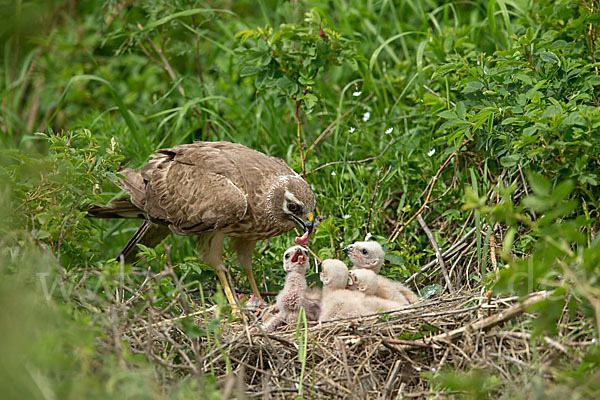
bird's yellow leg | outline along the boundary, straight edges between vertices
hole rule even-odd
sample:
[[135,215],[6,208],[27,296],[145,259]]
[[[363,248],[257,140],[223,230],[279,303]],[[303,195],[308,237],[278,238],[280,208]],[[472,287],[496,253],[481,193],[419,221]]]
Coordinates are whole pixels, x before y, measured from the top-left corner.
[[217,275],[220,281],[228,301],[232,308],[232,312],[239,312],[239,308],[235,299],[235,297],[228,282],[225,270],[216,270]]
[[260,294],[254,277],[252,271],[252,256],[256,241],[240,238],[232,238],[231,242],[237,254],[239,262],[247,277],[252,290],[255,297],[262,300],[262,298]]
[[257,298],[262,300],[262,299],[253,274],[251,269],[244,269],[244,273],[245,272],[249,282],[251,288],[254,294]]

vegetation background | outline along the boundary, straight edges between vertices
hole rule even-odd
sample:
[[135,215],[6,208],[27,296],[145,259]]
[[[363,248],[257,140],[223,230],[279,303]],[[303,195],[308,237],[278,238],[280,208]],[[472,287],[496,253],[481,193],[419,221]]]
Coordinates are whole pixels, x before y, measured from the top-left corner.
[[[156,249],[145,251],[146,267],[124,269],[112,259],[136,228],[134,223],[85,219],[85,208],[120,195],[113,182],[120,167],[140,167],[155,149],[200,140],[229,140],[282,158],[306,177],[317,196],[319,213],[326,217],[310,247],[321,257],[341,257],[342,246],[368,236],[387,245],[387,275],[404,280],[436,256],[416,216],[421,215],[442,251],[474,227],[473,247],[449,266],[452,288],[524,295],[542,289],[555,291],[528,323],[534,349],[540,334],[553,334],[558,341],[587,336],[598,337],[600,320],[599,181],[600,177],[600,87],[598,38],[600,1],[545,0],[251,1],[37,1],[1,0],[0,5],[0,269],[0,355],[0,391],[4,398],[151,398],[220,397],[212,375],[164,379],[158,362],[130,352],[127,343],[109,341],[115,316],[111,306],[124,278],[133,288],[143,284],[146,268],[158,273],[174,262],[177,279],[165,274],[147,300],[167,309],[182,284],[190,296],[202,293],[210,303],[223,303],[213,272],[195,259],[193,239],[173,236]],[[528,374],[508,378],[491,371],[441,371],[431,376],[432,391],[459,390],[479,396],[597,398],[600,392],[598,345],[592,345],[576,362],[531,363]],[[284,280],[279,258],[294,234],[275,238],[254,257],[255,274],[262,287],[275,292]],[[425,297],[451,290],[436,267],[412,281]],[[185,327],[199,336],[218,337],[218,325],[227,319],[226,307],[209,330]],[[565,315],[579,316],[562,327]],[[238,289],[247,284],[234,273]],[[236,271],[235,260],[228,256],[226,262]]]

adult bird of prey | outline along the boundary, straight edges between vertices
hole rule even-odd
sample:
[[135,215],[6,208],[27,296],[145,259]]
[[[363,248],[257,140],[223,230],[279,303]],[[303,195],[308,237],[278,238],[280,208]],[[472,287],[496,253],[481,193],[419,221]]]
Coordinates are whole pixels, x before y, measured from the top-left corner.
[[256,242],[288,232],[297,225],[303,227],[304,235],[296,241],[306,242],[315,225],[313,214],[316,205],[315,197],[306,181],[296,173],[282,160],[248,148],[242,145],[223,141],[219,142],[200,142],[182,145],[156,151],[149,162],[139,170],[125,169],[120,172],[127,178],[120,178],[118,184],[129,196],[115,199],[107,206],[94,206],[88,212],[90,216],[101,218],[137,218],[145,221],[119,255],[127,262],[134,261],[138,250],[136,243],[154,247],[172,232],[181,235],[198,235],[198,256],[215,270],[230,304],[235,307],[235,298],[228,281],[222,255],[225,236],[229,237],[255,296],[260,296],[252,271],[252,255]]

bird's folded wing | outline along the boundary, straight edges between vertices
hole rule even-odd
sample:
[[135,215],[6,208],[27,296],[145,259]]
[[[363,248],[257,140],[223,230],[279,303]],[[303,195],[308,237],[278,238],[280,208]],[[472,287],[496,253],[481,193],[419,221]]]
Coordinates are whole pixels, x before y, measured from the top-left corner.
[[166,222],[173,232],[182,235],[191,235],[223,228],[240,221],[247,212],[247,203],[246,194],[227,175],[208,169],[202,165],[183,164],[172,160],[156,164],[155,168],[145,169],[143,173],[146,184],[145,210],[151,219]]

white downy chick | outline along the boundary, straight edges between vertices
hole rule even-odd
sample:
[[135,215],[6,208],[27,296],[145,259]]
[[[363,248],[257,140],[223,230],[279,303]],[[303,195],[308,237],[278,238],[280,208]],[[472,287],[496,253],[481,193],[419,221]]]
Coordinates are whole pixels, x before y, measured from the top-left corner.
[[322,261],[322,270],[320,274],[320,278],[323,284],[320,321],[325,321],[339,318],[350,317],[354,317],[368,314],[362,303],[365,296],[361,293],[346,290],[346,285],[348,281],[348,268],[342,261],[333,259],[327,259]]
[[375,313],[383,311],[387,311],[396,310],[408,305],[408,301],[399,302],[377,297],[378,281],[378,275],[370,269],[355,269],[348,272],[352,283],[349,288],[351,290],[356,290],[365,294],[364,305],[371,313]]
[[301,307],[305,308],[307,320],[316,321],[320,313],[320,304],[318,300],[311,299],[306,297],[307,287],[305,273],[310,266],[310,262],[307,250],[301,246],[293,246],[284,251],[283,262],[284,269],[287,273],[284,286],[276,298],[276,305],[277,313],[266,322],[265,329],[268,333],[273,330],[278,326],[284,323],[292,324],[296,322]]
[[[342,251],[348,255],[353,264],[353,270],[360,269],[369,269],[378,274],[384,262],[385,254],[380,244],[374,241],[368,241],[366,242],[357,242],[344,248]],[[381,298],[398,302],[412,304],[419,301],[418,297],[407,287],[400,283],[379,275],[378,276],[378,287],[376,295]]]

